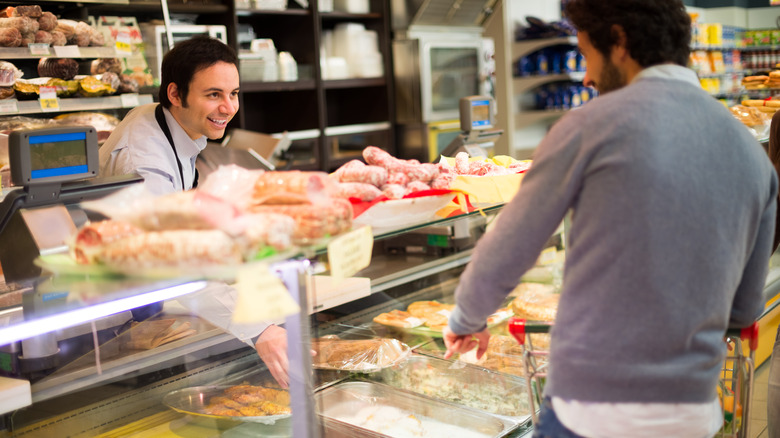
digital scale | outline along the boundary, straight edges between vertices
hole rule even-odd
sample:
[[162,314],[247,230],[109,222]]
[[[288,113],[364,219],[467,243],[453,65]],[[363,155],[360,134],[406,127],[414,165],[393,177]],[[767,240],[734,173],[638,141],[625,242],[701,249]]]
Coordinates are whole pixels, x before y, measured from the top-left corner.
[[461,131],[442,152],[442,156],[453,157],[459,152],[466,152],[473,157],[486,157],[491,153],[496,140],[503,134],[503,130],[493,129],[495,124],[496,108],[495,100],[489,96],[477,96],[462,97],[459,102],[460,120]]

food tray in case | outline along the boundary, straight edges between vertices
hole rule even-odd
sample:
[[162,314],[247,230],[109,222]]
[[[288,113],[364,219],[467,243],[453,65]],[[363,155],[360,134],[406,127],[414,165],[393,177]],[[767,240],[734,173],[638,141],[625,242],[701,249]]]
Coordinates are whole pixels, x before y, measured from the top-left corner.
[[216,415],[208,413],[206,407],[212,397],[223,395],[226,389],[230,388],[230,386],[197,386],[174,391],[167,393],[163,399],[163,404],[175,411],[199,417],[204,417],[225,420],[259,423],[271,426],[277,426],[283,430],[291,427],[289,420],[291,414],[286,414],[259,416],[238,416]]
[[499,373],[458,361],[445,360],[430,356],[414,354],[397,366],[384,370],[375,376],[371,376],[371,380],[376,380],[388,385],[457,404],[507,418],[519,424],[523,424],[530,420],[530,411],[525,380],[519,377]]
[[380,383],[364,381],[346,381],[327,388],[315,394],[318,414],[325,419],[326,436],[359,436],[376,437],[417,436],[429,438],[487,438],[504,436],[518,426],[507,419],[388,386]]

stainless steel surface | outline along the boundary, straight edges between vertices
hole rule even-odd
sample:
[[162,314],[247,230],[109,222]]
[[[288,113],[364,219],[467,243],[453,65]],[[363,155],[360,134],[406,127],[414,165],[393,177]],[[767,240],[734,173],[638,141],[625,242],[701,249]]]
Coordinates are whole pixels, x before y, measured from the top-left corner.
[[[510,432],[516,426],[507,420],[492,415],[394,388],[386,385],[370,382],[343,382],[325,389],[314,395],[318,403],[318,413],[329,421],[338,424],[350,424],[339,419],[353,418],[361,409],[376,407],[387,407],[413,413],[415,419],[422,421],[430,420],[459,428],[462,434],[450,436],[462,436],[466,434],[484,437],[500,437]],[[369,434],[369,436],[386,436],[381,434]],[[359,431],[367,430],[359,427]],[[435,429],[428,432],[437,432]],[[429,436],[442,436],[430,434]]]
[[462,362],[445,360],[429,356],[413,355],[393,369],[387,369],[375,376],[370,377],[391,386],[433,397],[497,415],[508,417],[514,422],[522,425],[530,420],[530,413],[525,382],[522,378],[496,372]]
[[178,412],[190,415],[199,416],[209,418],[233,420],[248,422],[260,423],[271,426],[284,423],[282,427],[286,429],[290,427],[289,420],[292,414],[285,414],[262,416],[227,416],[210,414],[207,408],[212,397],[224,396],[225,390],[232,386],[212,386],[200,386],[187,388],[174,391],[165,395],[162,402],[168,407]]
[[413,25],[467,26],[481,26],[492,12],[493,7],[497,0],[392,0],[391,9],[393,11],[392,22],[394,29],[403,29]]

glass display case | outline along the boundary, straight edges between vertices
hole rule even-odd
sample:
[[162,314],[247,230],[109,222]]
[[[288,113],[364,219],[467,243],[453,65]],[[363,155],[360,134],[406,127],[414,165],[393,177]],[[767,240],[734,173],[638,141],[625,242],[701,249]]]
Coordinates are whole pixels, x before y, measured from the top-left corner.
[[[284,325],[287,331],[290,389],[284,392],[277,384],[242,327],[203,310],[199,305],[213,300],[212,283],[199,278],[151,279],[62,275],[4,285],[0,299],[0,359],[3,407],[1,436],[35,437],[68,436],[165,436],[188,437],[215,436],[384,436],[397,428],[404,431],[420,428],[452,436],[526,436],[531,430],[526,389],[514,343],[506,343],[483,363],[463,356],[461,362],[444,361],[441,335],[460,275],[470,259],[475,243],[489,228],[503,206],[497,205],[453,217],[375,229],[371,265],[342,282],[329,277],[325,242],[271,263],[269,270],[281,279],[304,311],[272,322]],[[539,260],[548,259],[524,279],[554,288],[564,237],[556,234]],[[507,341],[506,320],[512,312],[499,312],[489,321],[493,338]],[[779,275],[775,255],[766,289],[767,302],[777,294]],[[409,312],[425,322],[405,325],[383,317]],[[29,402],[11,396],[19,383],[29,382]],[[387,421],[370,422],[378,414]]]

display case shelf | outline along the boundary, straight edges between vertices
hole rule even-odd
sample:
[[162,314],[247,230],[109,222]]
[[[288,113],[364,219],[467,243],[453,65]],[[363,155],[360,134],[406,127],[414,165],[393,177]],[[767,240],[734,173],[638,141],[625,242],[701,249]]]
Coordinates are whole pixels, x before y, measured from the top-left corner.
[[290,15],[299,16],[310,15],[310,11],[307,9],[288,9],[281,10],[273,10],[251,9],[237,9],[235,13],[239,16],[265,15],[292,16]]
[[326,80],[322,82],[325,89],[359,88],[360,87],[376,87],[385,86],[387,81],[384,77],[378,77],[374,78],[356,78],[333,80]]
[[[82,111],[92,111],[128,108],[153,102],[153,97],[150,95],[138,95],[134,98],[121,97],[122,95],[117,96],[84,98],[62,98],[58,99],[59,111],[43,111],[39,100],[20,101],[16,101],[17,112],[12,110],[13,103],[11,100],[5,101],[0,101],[0,116],[31,114],[41,114],[55,112]],[[132,100],[132,104],[128,103]]]
[[287,82],[283,81],[268,82],[252,81],[241,82],[241,92],[277,92],[284,91],[307,90],[314,90],[316,87],[314,79],[303,79],[305,80],[291,81]]
[[513,45],[513,50],[514,60],[520,57],[534,52],[540,49],[557,45],[577,45],[577,38],[574,36],[569,36],[565,37],[549,38],[541,39],[516,41]]
[[66,46],[47,47],[46,53],[33,53],[33,49],[26,47],[0,48],[0,59],[38,59],[42,57],[77,58],[125,58],[133,55],[127,52],[121,52],[112,47],[88,47]]
[[573,72],[571,73],[559,74],[541,75],[525,76],[515,77],[513,81],[515,86],[518,91],[529,90],[544,84],[553,82],[562,81],[582,82],[584,80],[585,72]]

